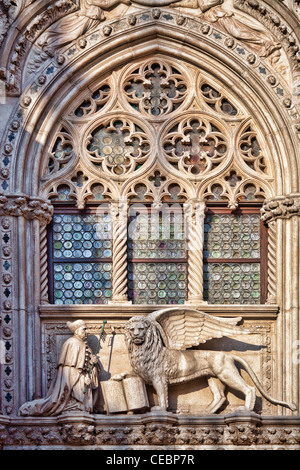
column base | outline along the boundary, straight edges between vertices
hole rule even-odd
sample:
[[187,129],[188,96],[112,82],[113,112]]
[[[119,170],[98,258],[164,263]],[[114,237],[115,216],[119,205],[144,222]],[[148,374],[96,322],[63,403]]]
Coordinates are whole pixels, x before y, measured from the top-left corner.
[[108,301],[108,304],[111,305],[121,305],[125,306],[128,305],[132,305],[132,301],[119,299],[114,299],[116,300],[112,300]]
[[209,302],[202,300],[204,299],[198,299],[194,298],[196,299],[190,299],[185,301],[184,305],[194,306],[195,307],[203,305],[207,305],[208,303]]

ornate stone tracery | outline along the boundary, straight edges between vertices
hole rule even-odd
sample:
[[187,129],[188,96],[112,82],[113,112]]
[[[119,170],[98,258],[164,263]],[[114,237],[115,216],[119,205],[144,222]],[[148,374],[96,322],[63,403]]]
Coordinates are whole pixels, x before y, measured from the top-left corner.
[[[269,390],[273,385],[278,396],[293,401],[297,396],[297,386],[291,377],[297,377],[298,369],[289,357],[297,337],[298,300],[291,300],[298,287],[296,251],[299,229],[299,191],[295,149],[299,138],[299,110],[296,91],[299,66],[297,31],[285,5],[297,15],[297,6],[289,0],[282,1],[280,7],[268,1],[234,1],[234,17],[239,19],[253,17],[281,48],[264,58],[244,40],[221,27],[221,22],[212,22],[211,10],[204,18],[189,9],[182,12],[170,5],[170,0],[138,0],[128,11],[124,5],[102,17],[94,30],[89,29],[52,51],[42,40],[50,36],[59,22],[77,11],[73,2],[47,2],[47,9],[34,18],[28,14],[13,38],[6,35],[4,66],[0,71],[11,97],[21,95],[10,117],[3,141],[0,174],[0,209],[3,239],[2,254],[2,336],[7,345],[2,398],[2,411],[13,414],[19,401],[40,391],[39,347],[20,358],[21,364],[15,364],[14,348],[27,346],[18,328],[35,336],[39,345],[39,326],[38,302],[46,318],[69,314],[70,310],[48,310],[47,225],[52,217],[52,204],[66,203],[81,210],[88,204],[114,204],[121,198],[127,203],[149,203],[159,210],[164,203],[186,204],[192,210],[189,219],[193,253],[189,258],[188,303],[205,307],[202,291],[202,230],[205,205],[218,204],[233,211],[241,204],[263,204],[262,221],[268,225],[268,281],[267,306],[259,306],[257,317],[280,304],[280,314],[271,324],[274,344],[264,336],[266,351],[260,372]],[[172,444],[259,444],[288,442],[290,446],[299,444],[296,432],[288,427],[280,434],[277,427],[265,429],[232,427],[228,430],[226,420],[217,431],[210,424],[198,435],[180,425],[171,438],[171,428],[162,429],[158,437],[156,423],[149,432],[111,430],[107,435],[101,430],[88,431],[85,435],[90,444],[141,443]],[[114,293],[109,308],[136,309],[128,303],[126,280],[126,218],[118,205],[114,221]],[[30,285],[22,290],[28,259],[36,259],[32,270],[36,291]],[[15,253],[11,233],[25,234],[18,250],[31,248],[25,258]],[[22,384],[15,396],[19,371],[32,368],[28,384]],[[26,431],[26,445],[38,445],[39,437]],[[80,443],[81,431],[74,438],[58,425],[70,443]],[[0,31],[1,43],[13,18],[5,13],[4,34]],[[51,94],[57,110],[48,111],[45,106]],[[132,45],[130,54],[120,39],[123,34]],[[20,1],[18,12],[34,6]],[[4,440],[15,445],[12,434]],[[84,315],[97,315],[87,308]],[[262,333],[261,321],[257,326],[258,334]],[[26,299],[32,299],[31,306],[26,306]],[[265,406],[264,413],[274,411]],[[82,82],[77,73],[82,69]],[[269,360],[273,353],[277,361]],[[27,326],[27,307],[30,320]],[[232,19],[228,14],[227,26]]]
[[[72,188],[74,184],[74,166],[80,156],[80,170],[83,174],[82,188],[85,179],[89,181],[101,174],[118,182],[120,194],[125,198],[127,182],[134,175],[135,185],[139,174],[143,184],[154,184],[152,200],[159,202],[158,190],[163,180],[168,181],[171,174],[185,185],[190,180],[197,180],[197,191],[202,194],[203,181],[211,186],[214,182],[228,188],[224,193],[230,194],[229,199],[232,207],[239,200],[249,200],[268,196],[272,192],[267,183],[272,181],[270,166],[266,167],[266,158],[261,149],[264,145],[244,111],[238,111],[230,97],[205,84],[206,80],[199,80],[198,75],[192,78],[190,69],[181,64],[178,70],[165,59],[160,57],[140,63],[139,67],[127,67],[99,87],[93,87],[97,91],[92,94],[83,94],[86,98],[77,100],[78,104],[66,113],[62,123],[52,139],[52,148],[48,164],[43,177],[45,188],[50,188],[50,179],[65,178],[59,184],[67,184],[68,174],[73,176],[69,177]],[[193,95],[193,80],[197,83],[196,99],[198,103],[196,110],[191,99]],[[183,97],[177,110],[178,99],[177,84],[183,91]],[[265,174],[264,183],[258,188],[256,178],[261,174]],[[228,166],[231,161],[235,161],[236,169],[228,170]],[[168,97],[171,81],[175,87]],[[232,131],[237,125],[241,130],[236,134]],[[195,194],[189,190],[189,197],[194,198]],[[132,110],[135,101],[140,105]],[[169,89],[167,94],[163,91],[165,86]],[[115,96],[115,101],[110,100],[110,96]],[[138,116],[133,118],[132,111]],[[84,136],[80,142],[79,135]],[[69,193],[75,195],[77,190]],[[162,105],[161,97],[166,104]],[[137,102],[137,93],[140,98]]]

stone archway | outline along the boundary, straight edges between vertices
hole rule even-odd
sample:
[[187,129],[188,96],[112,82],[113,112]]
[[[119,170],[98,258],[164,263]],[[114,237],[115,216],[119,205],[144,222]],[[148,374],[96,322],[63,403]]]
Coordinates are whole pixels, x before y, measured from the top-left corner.
[[[45,56],[32,76],[28,71],[28,65],[35,57],[32,51],[24,63],[23,78],[23,92],[12,113],[4,136],[2,148],[8,162],[2,208],[8,224],[4,230],[19,238],[18,253],[9,255],[12,265],[8,287],[15,286],[15,295],[12,304],[5,298],[6,312],[18,315],[18,326],[11,336],[20,354],[20,364],[14,363],[15,377],[23,378],[23,370],[33,370],[27,382],[20,380],[20,386],[15,389],[15,406],[40,393],[46,377],[42,377],[42,338],[46,338],[45,328],[53,328],[52,306],[47,304],[46,290],[47,274],[46,224],[51,218],[51,208],[47,200],[51,183],[51,178],[43,185],[39,184],[49,156],[49,143],[57,130],[57,125],[62,116],[66,117],[73,102],[79,104],[109,76],[114,87],[108,112],[125,113],[119,92],[123,70],[138,68],[145,62],[153,60],[172,63],[174,68],[191,71],[190,88],[202,76],[204,82],[215,88],[236,106],[241,106],[244,117],[243,125],[254,118],[258,136],[261,140],[270,169],[269,179],[262,174],[257,178],[268,197],[262,215],[269,226],[270,239],[268,251],[269,261],[269,304],[259,309],[258,318],[263,322],[272,317],[272,346],[277,367],[273,370],[276,394],[291,401],[297,401],[297,387],[298,367],[291,359],[294,344],[297,339],[299,308],[297,294],[299,287],[298,258],[293,255],[298,249],[299,239],[299,177],[297,123],[297,107],[293,104],[289,85],[276,70],[244,44],[235,40],[215,25],[204,23],[201,19],[162,8],[158,10],[144,9],[120,18],[111,18],[83,38],[66,46],[52,57]],[[195,192],[197,177],[187,183],[182,179],[181,192],[188,194],[190,199],[212,193],[209,179]],[[190,92],[185,112],[195,116],[199,112],[194,95]],[[163,126],[158,119],[154,128],[161,139],[171,129],[169,121]],[[135,194],[135,174],[124,185],[122,194]],[[152,164],[141,176],[148,177],[153,169],[168,173],[168,166],[157,166],[154,157]],[[116,197],[118,184],[106,175],[108,191]],[[218,183],[236,169],[228,164],[218,175]],[[92,311],[75,309],[75,315],[85,314],[89,319],[94,318]],[[57,319],[65,319],[69,312],[53,309]],[[125,306],[126,315],[132,315],[135,310]],[[29,270],[35,282],[33,287],[28,281]],[[63,170],[64,184],[71,174]],[[253,309],[248,309],[248,318],[255,318]],[[232,131],[234,118],[226,124]],[[105,310],[114,317],[113,306]],[[82,171],[76,162],[73,171]],[[152,131],[152,145],[157,144]],[[136,117],[134,108],[130,116]],[[147,182],[149,195],[152,190]],[[242,133],[242,125],[236,133]],[[236,145],[232,139],[229,146]],[[255,325],[258,331],[262,325]]]

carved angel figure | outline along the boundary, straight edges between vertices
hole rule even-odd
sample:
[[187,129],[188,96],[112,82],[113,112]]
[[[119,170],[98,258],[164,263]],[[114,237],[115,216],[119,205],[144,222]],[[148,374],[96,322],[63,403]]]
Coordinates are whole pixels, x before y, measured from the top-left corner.
[[233,12],[226,10],[219,6],[224,3],[224,0],[180,0],[171,4],[171,6],[175,8],[185,8],[200,9],[201,13],[201,18],[209,23],[215,24],[222,30],[238,40],[246,44],[256,53],[261,57],[268,57],[275,51],[281,48],[280,43],[275,42],[271,35],[267,32],[257,28],[253,23],[245,18],[241,19],[237,18]]
[[98,357],[94,356],[92,351],[87,344],[87,327],[83,320],[78,320],[72,323],[68,322],[67,324],[73,336],[66,341],[63,345],[58,362],[56,375],[45,398],[39,399],[23,404],[19,410],[20,416],[56,416],[63,412],[68,411],[80,410],[92,413],[98,394],[98,374],[97,367],[90,368],[92,364],[98,365]]
[[122,3],[126,5],[131,5],[131,0],[79,0],[79,11],[63,17],[52,25],[42,34],[37,43],[43,50],[51,56],[54,56],[55,51],[77,39],[92,29],[96,28],[100,23],[106,19],[104,12],[104,10],[109,10]]
[[[239,363],[245,368],[251,379],[262,395],[270,402],[295,410],[295,405],[276,400],[266,393],[255,374],[246,361],[237,356],[216,351],[202,350],[186,350],[204,343],[209,339],[243,334],[248,332],[237,326],[242,318],[229,319],[217,318],[193,309],[168,308],[154,312],[145,317],[141,316],[132,317],[126,324],[126,338],[131,365],[135,373],[143,379],[145,383],[153,386],[158,396],[159,406],[154,409],[167,410],[168,406],[168,385],[182,383],[202,377],[207,377],[209,386],[213,396],[213,400],[208,409],[208,413],[214,413],[218,411],[226,399],[225,392],[225,385],[245,394],[245,406],[241,409],[251,411],[255,407],[256,391],[255,387],[248,385],[238,371],[235,361]],[[128,373],[121,374],[124,378]]]

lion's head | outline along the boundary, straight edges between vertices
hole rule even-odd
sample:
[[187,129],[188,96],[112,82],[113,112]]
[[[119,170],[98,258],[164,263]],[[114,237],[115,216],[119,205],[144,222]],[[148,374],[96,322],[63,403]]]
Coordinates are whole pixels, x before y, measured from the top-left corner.
[[126,337],[129,346],[132,342],[136,345],[141,345],[146,342],[147,337],[148,332],[149,334],[149,329],[151,326],[151,322],[145,318],[140,316],[138,316],[130,319],[125,325]]
[[161,355],[163,351],[164,341],[163,342],[161,327],[157,322],[142,316],[137,316],[132,318],[125,324],[125,335],[131,364],[136,373],[144,379],[146,383],[151,383],[153,375],[163,361]]

